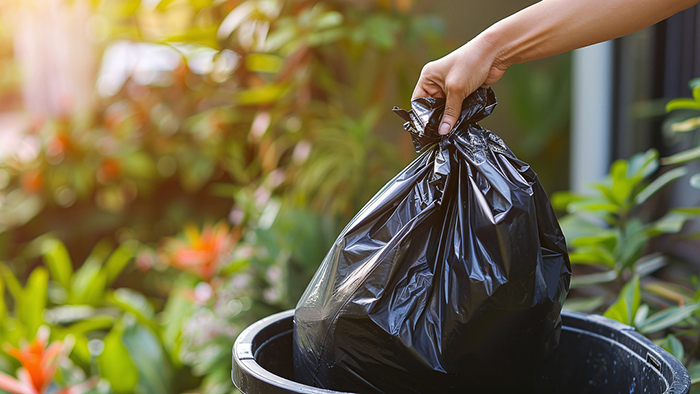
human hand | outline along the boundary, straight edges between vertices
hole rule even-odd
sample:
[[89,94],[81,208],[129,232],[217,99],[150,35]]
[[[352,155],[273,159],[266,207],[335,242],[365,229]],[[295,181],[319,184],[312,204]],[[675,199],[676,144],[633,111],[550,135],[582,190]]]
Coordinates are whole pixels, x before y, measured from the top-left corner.
[[506,70],[506,66],[497,63],[496,52],[489,49],[488,45],[475,39],[440,59],[427,63],[423,68],[411,98],[425,97],[446,98],[446,103],[439,130],[439,134],[444,135],[451,131],[460,114],[463,100],[478,88],[482,86],[487,86],[494,83],[500,79]]

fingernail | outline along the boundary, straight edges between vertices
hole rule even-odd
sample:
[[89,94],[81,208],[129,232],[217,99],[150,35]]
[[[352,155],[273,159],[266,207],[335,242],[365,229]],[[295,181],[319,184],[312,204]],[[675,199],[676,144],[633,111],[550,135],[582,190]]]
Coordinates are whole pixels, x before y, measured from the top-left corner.
[[445,122],[442,122],[439,128],[439,134],[441,135],[445,135],[449,133],[451,128],[449,124]]

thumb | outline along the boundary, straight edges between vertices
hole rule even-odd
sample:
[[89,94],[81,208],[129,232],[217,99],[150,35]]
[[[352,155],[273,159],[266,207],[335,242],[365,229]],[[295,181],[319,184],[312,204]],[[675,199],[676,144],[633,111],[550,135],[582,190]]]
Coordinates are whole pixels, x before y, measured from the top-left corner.
[[438,133],[441,135],[446,135],[451,131],[455,124],[461,112],[461,107],[464,99],[461,95],[454,93],[448,93],[447,95],[445,107]]

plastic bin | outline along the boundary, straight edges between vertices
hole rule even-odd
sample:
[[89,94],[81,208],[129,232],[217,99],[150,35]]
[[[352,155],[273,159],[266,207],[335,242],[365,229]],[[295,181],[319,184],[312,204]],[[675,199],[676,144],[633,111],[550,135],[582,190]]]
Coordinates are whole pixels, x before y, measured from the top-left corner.
[[[687,370],[676,358],[638,333],[633,328],[598,315],[591,315],[572,312],[562,312],[563,325],[560,342],[561,356],[556,373],[557,379],[557,392],[567,394],[687,394],[690,389],[690,378]],[[341,392],[308,386],[293,381],[292,349],[293,309],[263,319],[250,326],[239,336],[234,345],[232,379],[237,388],[244,394],[267,394],[290,393],[327,394]]]

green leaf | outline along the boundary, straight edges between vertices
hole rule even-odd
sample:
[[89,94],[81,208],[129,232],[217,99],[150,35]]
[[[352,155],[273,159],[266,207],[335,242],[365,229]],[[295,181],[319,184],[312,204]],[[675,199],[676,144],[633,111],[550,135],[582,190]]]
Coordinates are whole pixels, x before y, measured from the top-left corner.
[[217,26],[212,25],[208,26],[191,26],[185,31],[179,34],[174,34],[166,36],[159,42],[160,44],[177,43],[198,44],[202,46],[217,50],[219,49],[219,42],[216,40]]
[[594,189],[598,191],[601,198],[596,199],[599,201],[611,204],[617,207],[616,210],[609,212],[616,212],[622,208],[622,204],[618,202],[612,190],[613,180],[612,182],[612,178],[609,174],[607,179],[602,182],[593,183],[592,185]]
[[8,289],[15,301],[16,305],[20,304],[22,302],[24,293],[22,287],[16,277],[12,272],[10,268],[4,263],[0,262],[0,274],[4,279]]
[[688,368],[689,374],[690,374],[691,384],[695,384],[700,383],[700,362],[698,362]]
[[684,207],[682,208],[677,208],[673,209],[674,212],[687,215],[700,216],[700,207]]
[[573,275],[571,285],[572,288],[585,286],[597,284],[608,283],[614,281],[619,275],[618,271],[612,270],[604,272],[591,274],[581,275]]
[[689,182],[692,188],[700,189],[700,172],[699,174],[695,174],[690,178]]
[[682,177],[687,174],[687,169],[684,167],[679,167],[666,172],[657,178],[648,185],[638,193],[635,199],[636,204],[642,204],[649,198],[657,192],[666,185]]
[[53,279],[61,285],[65,290],[69,290],[71,286],[71,280],[73,273],[73,269],[71,259],[65,246],[61,241],[54,239],[49,239],[43,243],[42,247],[43,251],[43,259]]
[[139,322],[155,331],[158,330],[158,326],[154,319],[154,311],[153,307],[147,300],[144,295],[133,290],[125,288],[120,288],[107,296],[107,300],[124,311],[132,314]]
[[670,101],[666,106],[666,112],[670,112],[675,110],[684,109],[700,110],[700,102],[693,99],[680,98],[678,99],[674,99]]
[[670,353],[680,361],[683,362],[684,356],[684,348],[681,342],[673,335],[669,334],[659,345]]
[[664,123],[664,130],[669,130],[674,133],[681,133],[690,132],[696,130],[700,127],[700,117],[697,116],[689,117],[685,113],[683,117],[679,116],[674,119],[667,119]]
[[643,248],[647,243],[650,237],[648,229],[641,221],[638,217],[632,217],[627,223],[624,234],[620,229],[619,243],[616,246],[615,252],[617,265],[626,268],[631,266],[639,257]]
[[629,198],[635,186],[642,180],[640,179],[631,179],[627,177],[628,162],[623,160],[616,160],[611,167],[610,174],[612,181],[612,195],[616,203],[623,205]]
[[216,37],[222,40],[230,36],[243,22],[252,18],[256,9],[254,2],[243,2],[232,9],[219,25]]
[[662,281],[650,281],[644,284],[643,289],[648,292],[679,304],[684,303],[693,302],[694,293],[689,289],[681,285],[670,282]]
[[240,91],[234,94],[237,102],[241,105],[258,105],[271,104],[281,99],[285,94],[287,90],[286,86],[282,84],[272,84],[264,86],[251,88]]
[[680,307],[670,307],[654,314],[647,319],[642,326],[639,327],[639,331],[644,334],[650,334],[670,327],[684,320],[692,315],[698,308],[698,303],[690,303]]
[[577,248],[585,246],[595,246],[601,244],[605,244],[610,242],[614,245],[617,237],[617,233],[612,230],[602,230],[596,234],[588,236],[583,236],[572,240],[571,245]]
[[158,11],[165,11],[168,7],[171,4],[175,2],[175,0],[160,0],[157,5],[156,8]]
[[131,357],[128,350],[123,341],[124,331],[124,324],[121,319],[107,335],[104,340],[104,348],[102,353],[98,358],[98,364],[100,371],[100,376],[109,382],[113,391],[118,394],[133,394],[139,379],[139,372]]
[[100,314],[80,321],[67,327],[67,332],[68,332],[74,335],[84,335],[88,333],[96,331],[105,330],[114,326],[116,318],[114,316],[105,314]]
[[697,90],[700,86],[700,78],[692,78],[688,83],[689,88],[693,91],[693,95],[696,99],[696,100],[700,101],[700,97],[699,99],[697,94],[696,96],[696,88]]
[[611,252],[601,247],[578,247],[575,252],[569,253],[570,262],[573,264],[599,264],[612,269],[615,265],[615,259]]
[[655,253],[643,257],[639,259],[634,263],[632,268],[634,273],[638,275],[641,278],[646,276],[654,272],[663,267],[667,264],[667,260],[666,256]]
[[700,146],[694,148],[686,150],[662,159],[662,164],[669,165],[686,163],[700,158]]
[[112,244],[106,239],[102,239],[92,248],[90,255],[86,259],[84,264],[97,264],[100,266],[103,264],[113,250]]
[[593,199],[586,199],[582,200],[571,202],[567,207],[567,211],[570,213],[574,213],[596,211],[601,211],[608,212],[614,214],[618,213],[621,209],[621,205],[616,202],[608,202],[607,200]]
[[337,41],[341,39],[345,34],[346,30],[342,28],[337,28],[313,33],[308,36],[307,43],[310,47],[314,47],[322,45],[326,45]]
[[647,304],[642,304],[638,309],[634,319],[634,326],[637,327],[641,325],[645,322],[648,317],[649,311],[649,305]]
[[138,324],[131,324],[126,329],[123,336],[123,342],[127,349],[138,371],[139,379],[133,394],[147,394],[156,393],[167,394],[172,393],[172,389],[171,384],[173,376],[172,369],[169,360],[162,347],[157,337],[150,330],[143,326]]
[[568,205],[574,202],[583,200],[587,198],[587,197],[580,194],[569,191],[560,191],[553,194],[551,198],[551,203],[554,208],[558,210],[565,211],[567,210]]
[[5,290],[4,281],[2,280],[2,276],[0,276],[0,322],[4,322],[6,317],[7,317],[7,307],[5,301]]
[[638,276],[634,276],[622,289],[617,300],[605,311],[604,316],[616,320],[625,324],[631,325],[639,307],[641,298],[639,280]]
[[81,305],[67,305],[63,304],[63,305],[56,306],[47,310],[45,314],[45,321],[52,326],[63,326],[96,316],[99,311],[89,306]]
[[148,301],[144,295],[134,290],[126,288],[121,288],[114,291],[113,296],[114,302],[121,306],[128,306],[128,312],[136,313],[136,314],[144,316],[147,320],[153,319],[154,315],[154,308]]
[[270,54],[258,53],[253,53],[246,56],[245,61],[245,65],[248,70],[256,72],[276,73],[281,69],[284,64],[284,59],[278,56]]
[[[75,358],[79,362],[88,365],[94,361],[88,346],[89,340],[85,335],[79,334],[73,334],[75,341],[71,354],[71,358]],[[62,339],[65,337],[57,333],[57,339]],[[96,393],[88,392],[91,394],[95,394]]]
[[194,306],[176,286],[168,298],[164,309],[161,315],[161,321],[164,328],[162,333],[163,343],[174,363],[180,363],[180,350],[183,340],[182,330],[186,321],[187,321],[194,311]]
[[249,259],[242,259],[233,261],[222,269],[221,274],[223,276],[228,276],[233,275],[240,272],[246,268],[251,264]]
[[665,234],[671,234],[680,232],[686,222],[690,219],[697,215],[674,209],[669,212],[661,218],[656,221],[649,224],[648,228],[652,235]]
[[342,13],[335,11],[329,11],[324,13],[314,20],[314,27],[319,30],[326,29],[339,26],[342,24],[344,18]]
[[568,242],[572,242],[576,239],[585,237],[594,236],[597,234],[608,230],[602,222],[596,222],[587,215],[585,217],[582,215],[569,214],[561,218],[559,222]]
[[590,313],[594,311],[605,303],[605,297],[599,296],[600,297],[582,298],[578,298],[566,299],[566,300],[563,306],[563,310]]
[[650,149],[643,153],[639,153],[632,156],[630,159],[627,173],[629,178],[645,179],[657,170],[659,166],[659,152],[655,149]]
[[18,315],[19,319],[25,326],[30,336],[33,337],[36,333],[38,329],[44,322],[44,314],[46,306],[48,282],[48,271],[42,267],[38,267],[33,270],[28,279],[24,292],[22,302],[18,304]]
[[138,246],[138,242],[131,240],[123,243],[112,253],[105,263],[104,268],[106,284],[108,287],[119,275],[126,266],[131,260]]
[[96,260],[88,259],[76,272],[73,277],[72,290],[67,301],[72,304],[97,305],[101,303],[106,285],[106,274],[102,271],[101,263]]

